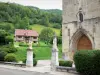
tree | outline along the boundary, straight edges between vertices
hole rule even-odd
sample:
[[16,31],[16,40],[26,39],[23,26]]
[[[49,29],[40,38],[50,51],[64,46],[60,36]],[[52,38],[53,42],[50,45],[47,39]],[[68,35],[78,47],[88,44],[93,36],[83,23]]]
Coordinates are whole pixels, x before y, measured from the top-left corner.
[[62,36],[62,27],[60,30],[60,36]]
[[[14,28],[15,29],[19,28],[20,29],[26,29],[30,26],[27,25],[39,24],[43,25],[47,27],[49,26],[52,27],[57,28],[61,28],[62,18],[62,11],[57,9],[52,10],[54,9],[47,10],[41,9],[40,9],[36,7],[30,6],[25,6],[13,3],[6,3],[0,2],[0,22],[12,23],[12,24]],[[11,29],[10,29],[8,30],[13,30]]]
[[21,20],[20,21],[17,25],[16,24],[17,28],[22,29],[28,29],[29,23],[29,19],[26,17],[25,17]]
[[0,28],[0,45],[5,45],[10,43],[8,42],[13,42],[13,37],[11,37],[11,35],[7,32],[5,30],[1,30]]
[[5,31],[0,29],[0,45],[2,45],[6,44],[5,37],[9,34]]
[[13,33],[14,31],[14,25],[10,23],[1,23],[0,25],[0,29],[2,29],[6,31],[6,32]]
[[13,37],[11,36],[6,36],[5,39],[7,44],[12,43],[13,43]]
[[41,24],[48,27],[49,25],[49,20],[47,16],[48,15],[42,15],[42,19],[40,20],[40,24]]
[[52,29],[48,28],[45,28],[41,31],[40,36],[40,40],[45,42],[46,44],[51,43],[49,42],[53,39],[54,33],[54,31]]

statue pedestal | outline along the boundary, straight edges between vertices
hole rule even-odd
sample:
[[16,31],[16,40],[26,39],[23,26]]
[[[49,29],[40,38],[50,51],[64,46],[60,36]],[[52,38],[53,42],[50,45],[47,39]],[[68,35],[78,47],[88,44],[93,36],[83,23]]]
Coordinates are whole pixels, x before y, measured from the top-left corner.
[[27,55],[26,66],[29,67],[33,67],[33,50],[31,49],[27,49]]
[[54,71],[56,70],[56,66],[59,66],[59,62],[58,51],[59,51],[57,47],[57,38],[55,33],[54,37],[53,42],[52,54],[51,59],[51,70]]
[[54,71],[56,70],[56,66],[59,66],[59,62],[58,55],[58,51],[56,49],[52,49],[52,53],[51,62],[51,70]]

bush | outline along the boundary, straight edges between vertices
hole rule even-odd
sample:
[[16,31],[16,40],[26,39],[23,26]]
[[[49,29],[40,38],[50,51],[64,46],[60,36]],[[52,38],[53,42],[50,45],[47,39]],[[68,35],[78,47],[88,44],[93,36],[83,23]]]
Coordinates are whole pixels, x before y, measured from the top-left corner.
[[96,75],[100,75],[100,50],[97,50],[93,53],[95,53],[93,60],[94,66],[94,71]]
[[37,57],[36,56],[35,52],[34,54],[33,52],[33,58]]
[[19,42],[19,46],[22,46],[27,47],[29,45],[27,43],[23,42]]
[[58,23],[56,23],[53,25],[53,29],[54,28],[60,29],[61,27],[62,26]]
[[[62,44],[62,37],[60,36],[61,37],[57,37],[57,44]],[[50,44],[53,44],[53,39],[51,39],[50,42]]]
[[62,44],[62,37],[61,36],[57,38],[57,42],[58,44]]
[[72,67],[72,63],[74,63],[72,61],[68,61],[60,60],[59,62],[59,66],[71,67]]
[[0,51],[4,51],[8,53],[13,53],[17,52],[17,49],[12,45],[6,45],[1,47],[0,46]]
[[7,55],[7,52],[1,51],[0,52],[0,61],[4,61],[4,57]]
[[77,51],[74,56],[75,66],[76,66],[76,70],[81,73],[87,75],[100,75],[99,73],[100,69],[100,50],[82,50],[84,51],[80,50],[82,51]]
[[6,55],[4,60],[8,62],[16,62],[17,60],[15,54],[8,54]]
[[12,47],[9,47],[8,53],[13,53],[17,52],[17,50],[14,46],[10,46]]
[[25,63],[26,63],[26,58],[22,60],[24,64]]
[[9,48],[4,47],[0,47],[0,51],[3,51],[8,53]]
[[13,37],[11,36],[6,36],[6,38],[5,39],[7,44],[12,43],[13,43]]
[[36,66],[37,65],[37,61],[34,57],[33,62],[33,66]]

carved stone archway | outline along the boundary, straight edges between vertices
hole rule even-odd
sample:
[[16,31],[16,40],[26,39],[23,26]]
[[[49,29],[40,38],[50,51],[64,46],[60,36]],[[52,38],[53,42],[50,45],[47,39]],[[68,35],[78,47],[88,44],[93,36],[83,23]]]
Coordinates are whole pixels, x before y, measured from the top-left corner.
[[[81,28],[77,30],[73,35],[70,42],[70,49],[69,50],[73,52],[77,51],[78,47],[77,45],[79,44],[79,40],[83,41],[82,40],[82,37],[84,37],[86,41],[87,40],[89,43],[90,41],[91,48],[90,49],[94,49],[94,44],[93,37],[88,33],[90,32],[85,31],[85,30]],[[85,47],[84,49],[86,49]],[[90,48],[86,48],[88,49]]]

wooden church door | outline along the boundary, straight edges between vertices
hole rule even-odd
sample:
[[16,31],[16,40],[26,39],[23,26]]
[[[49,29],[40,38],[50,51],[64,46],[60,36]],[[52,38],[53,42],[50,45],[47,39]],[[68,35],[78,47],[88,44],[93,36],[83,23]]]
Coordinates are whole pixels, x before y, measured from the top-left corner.
[[80,37],[77,44],[77,50],[92,50],[92,46],[91,42],[87,36],[85,35],[84,35]]

